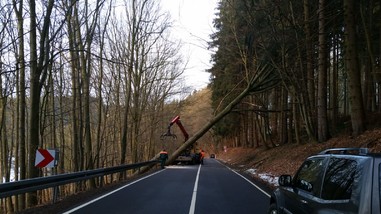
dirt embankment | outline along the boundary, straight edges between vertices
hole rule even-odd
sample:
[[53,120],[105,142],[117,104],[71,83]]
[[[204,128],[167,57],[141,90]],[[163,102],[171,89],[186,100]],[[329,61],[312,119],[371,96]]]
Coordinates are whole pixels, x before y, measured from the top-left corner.
[[254,148],[228,148],[226,152],[221,151],[217,154],[217,158],[241,171],[245,171],[249,169],[256,169],[256,173],[262,173],[277,176],[284,174],[289,174],[293,175],[299,167],[305,158],[329,148],[340,148],[363,147],[369,148],[371,152],[381,153],[381,129],[376,129],[374,130],[367,131],[359,137],[353,138],[349,136],[339,136],[331,139],[327,142],[323,143],[312,143],[300,145],[292,144],[292,143],[269,149],[265,149],[264,147]]

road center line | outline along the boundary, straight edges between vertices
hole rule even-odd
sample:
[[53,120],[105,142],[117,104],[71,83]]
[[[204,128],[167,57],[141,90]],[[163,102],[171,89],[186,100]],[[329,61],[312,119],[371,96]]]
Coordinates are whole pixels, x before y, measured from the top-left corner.
[[194,214],[195,212],[195,207],[197,194],[198,184],[200,172],[201,166],[201,165],[200,163],[198,170],[195,183],[193,191],[191,204],[189,212],[189,214]]

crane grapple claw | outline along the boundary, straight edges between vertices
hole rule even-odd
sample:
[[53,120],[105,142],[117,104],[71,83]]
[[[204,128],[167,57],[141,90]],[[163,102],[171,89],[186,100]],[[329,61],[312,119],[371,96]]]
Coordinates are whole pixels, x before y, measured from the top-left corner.
[[170,130],[172,125],[175,123],[178,125],[184,136],[184,142],[188,140],[189,136],[188,134],[181,123],[180,118],[181,117],[177,116],[176,117],[172,119],[172,120],[168,126],[167,128],[167,132],[161,135],[160,138],[162,140],[167,137],[172,137],[173,139],[177,139],[177,136],[173,134],[172,134]]
[[162,134],[160,137],[161,140],[163,140],[168,137],[172,137],[173,139],[177,139],[177,136],[175,134],[167,133],[169,132]]
[[161,135],[160,138],[162,140],[163,140],[167,137],[172,137],[173,139],[177,139],[177,136],[176,135],[171,133],[170,128],[169,126],[167,132]]

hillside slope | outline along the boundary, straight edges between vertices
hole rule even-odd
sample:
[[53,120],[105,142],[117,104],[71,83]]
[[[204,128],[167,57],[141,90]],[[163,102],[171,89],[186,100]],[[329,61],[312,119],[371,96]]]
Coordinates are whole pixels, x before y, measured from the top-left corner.
[[365,147],[369,148],[371,152],[381,153],[381,129],[376,129],[367,131],[359,137],[353,138],[346,136],[340,136],[330,139],[328,142],[316,144],[305,144],[301,145],[291,144],[282,145],[275,148],[266,150],[264,147],[254,148],[228,148],[226,152],[221,151],[217,155],[218,159],[232,166],[237,170],[244,172],[250,172],[255,171],[254,177],[258,177],[258,174],[266,174],[271,177],[275,178],[282,174],[289,174],[294,175],[296,171],[305,158],[311,155],[316,154],[323,150],[330,148],[355,147]]

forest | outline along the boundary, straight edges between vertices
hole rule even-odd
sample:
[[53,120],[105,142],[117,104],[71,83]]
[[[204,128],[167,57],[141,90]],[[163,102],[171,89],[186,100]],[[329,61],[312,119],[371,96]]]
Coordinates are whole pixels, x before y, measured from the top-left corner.
[[212,58],[213,66],[209,71],[211,75],[212,107],[217,112],[245,89],[247,96],[221,121],[214,128],[215,134],[222,139],[229,140],[233,146],[253,147],[262,145],[269,148],[289,143],[322,143],[339,133],[343,132],[354,137],[358,136],[373,125],[374,117],[380,110],[380,32],[380,1],[345,0],[335,1],[315,0],[293,1],[282,0],[276,1],[256,0],[250,1],[237,1],[227,0],[220,3],[218,17],[215,21],[216,33],[211,36],[213,40],[209,45],[216,50]]
[[[177,114],[182,103],[173,101],[172,107],[166,107],[174,97],[179,97],[187,91],[182,85],[181,76],[186,66],[186,61],[180,53],[181,43],[170,35],[171,21],[168,12],[161,11],[159,1],[147,0],[119,1],[107,0],[86,1],[70,0],[27,1],[17,0],[1,0],[0,5],[0,70],[1,74],[0,83],[0,125],[0,172],[1,182],[6,182],[44,176],[145,161],[151,159],[159,150],[159,136],[166,128],[171,118]],[[1,200],[1,207],[8,212],[16,211],[45,202],[51,196],[45,191]],[[58,149],[60,157],[58,165],[52,170],[35,168],[36,148]],[[63,196],[100,185],[99,180],[80,185],[70,185],[60,190]],[[105,178],[105,184],[118,178]]]
[[[209,70],[210,82],[206,90],[191,92],[183,85],[182,75],[186,67],[186,59],[181,53],[181,42],[171,35],[171,19],[168,13],[160,9],[160,0],[131,0],[127,1],[107,0],[82,1],[74,0],[0,0],[0,169],[1,182],[25,179],[150,160],[164,145],[159,138],[173,116],[180,114],[192,134],[214,116],[224,114],[208,133],[207,147],[217,150],[223,145],[234,147],[265,147],[269,149],[291,143],[306,144],[323,143],[340,132],[356,137],[371,127],[373,116],[380,111],[380,61],[381,39],[380,16],[381,2],[373,0],[305,0],[301,1],[283,0],[220,0],[214,24],[216,31],[210,37],[209,49],[214,51],[211,61],[213,65]],[[48,190],[0,200],[0,208],[6,212],[13,212],[51,200]],[[52,170],[35,168],[35,153],[38,148],[57,148],[61,156],[57,167]],[[115,175],[102,180],[95,180],[82,184],[67,185],[60,189],[60,195],[64,196],[121,179],[127,175]],[[202,106],[203,111],[198,111],[191,106]],[[178,99],[184,94],[189,95],[187,99]],[[210,98],[211,108],[206,107]]]

